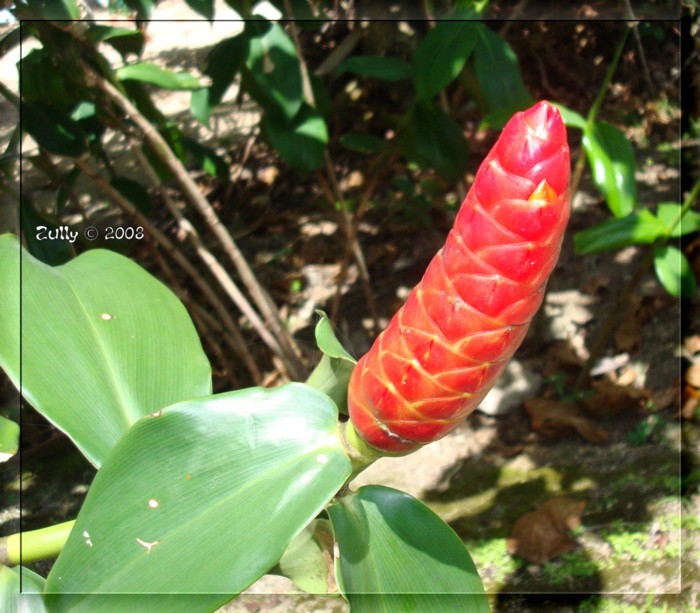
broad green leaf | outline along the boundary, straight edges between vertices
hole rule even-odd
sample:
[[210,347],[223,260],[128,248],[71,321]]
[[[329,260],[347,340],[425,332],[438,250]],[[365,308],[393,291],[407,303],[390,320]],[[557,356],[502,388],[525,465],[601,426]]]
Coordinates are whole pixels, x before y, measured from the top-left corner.
[[348,149],[362,153],[372,154],[377,153],[384,149],[387,143],[381,138],[370,134],[360,133],[348,133],[341,136],[340,141],[342,145]]
[[489,612],[488,602],[476,568],[463,543],[450,527],[425,505],[407,494],[384,486],[364,486],[355,493],[341,498],[328,509],[340,553],[339,566],[340,586],[350,603],[353,613],[393,613],[397,611],[443,612]]
[[293,120],[300,110],[303,100],[301,70],[294,44],[280,25],[262,20],[246,22],[245,33],[249,40],[248,55],[245,63],[248,78],[243,82],[250,95],[267,111],[281,115],[288,121]]
[[675,247],[668,245],[663,245],[655,248],[654,253],[654,265],[656,274],[659,280],[668,293],[675,297],[691,298],[695,295],[697,288],[697,283],[692,269],[685,255]]
[[137,181],[126,177],[114,177],[109,184],[116,189],[120,194],[126,198],[141,212],[145,214],[150,213],[152,207],[151,203],[151,199],[145,187]]
[[478,37],[474,50],[474,64],[477,78],[483,90],[488,107],[492,111],[502,110],[510,114],[528,107],[534,102],[525,87],[517,56],[509,45],[485,25],[479,24],[477,32]]
[[19,434],[19,425],[15,422],[0,415],[0,462],[4,462],[8,460],[16,454],[18,448]]
[[261,124],[262,133],[272,146],[287,163],[298,172],[303,173],[310,172],[320,166],[323,160],[323,153],[328,142],[328,132],[326,122],[316,110],[304,103],[296,116],[288,124],[285,119],[274,113],[265,114],[262,119]]
[[22,393],[29,403],[72,439],[81,451],[94,465],[99,466],[115,442],[138,418],[178,401],[212,393],[210,367],[195,329],[184,307],[170,290],[132,261],[113,252],[98,249],[86,252],[63,266],[50,268],[22,250],[22,282],[20,287],[20,246],[16,236],[4,235],[0,240],[0,365],[19,389],[21,354]]
[[[212,605],[227,601],[275,566],[292,540],[329,502],[350,474],[351,468],[338,434],[337,409],[329,398],[305,385],[294,383],[273,389],[251,388],[178,403],[140,420],[118,441],[98,472],[64,548],[47,579],[46,592],[55,593],[46,600],[52,611],[94,611],[100,593],[167,594],[177,593],[212,594]],[[187,603],[180,604],[174,596],[156,602],[158,611],[190,610]]]
[[88,30],[87,35],[90,40],[94,43],[105,42],[109,43],[123,58],[131,53],[138,55],[142,53],[145,41],[144,33],[139,30],[98,24],[92,24]]
[[397,57],[387,56],[355,56],[347,59],[339,64],[336,71],[337,75],[341,75],[348,72],[354,74],[369,77],[388,82],[410,79],[412,76],[412,70],[410,65],[403,60]]
[[203,124],[207,125],[213,109],[220,103],[235,77],[248,53],[248,39],[244,32],[240,34],[223,40],[213,47],[207,58],[204,73],[211,78],[211,86],[193,91],[191,101],[191,109],[194,116]]
[[670,232],[669,236],[675,238],[692,232],[696,232],[700,230],[700,214],[690,209],[687,210],[681,220],[681,205],[676,203],[662,203],[658,205],[657,216],[667,227]]
[[153,85],[164,89],[175,90],[195,90],[201,88],[202,85],[197,78],[190,74],[185,72],[176,72],[162,68],[154,64],[146,62],[126,65],[118,69],[115,74],[118,79],[122,81],[132,80]]
[[85,136],[79,124],[58,109],[38,103],[29,103],[21,102],[20,109],[22,120],[22,127],[32,136],[39,146],[54,154],[72,157],[78,157],[88,150]]
[[206,19],[211,21],[213,19],[215,11],[214,6],[214,0],[186,0],[186,3],[196,12],[202,16]]
[[666,231],[666,225],[646,209],[634,212],[625,217],[608,220],[591,228],[575,233],[574,242],[576,252],[582,255],[621,248],[632,245],[651,244],[658,238],[664,235]]
[[586,119],[578,113],[562,105],[563,104],[554,103],[554,105],[560,112],[565,125],[568,127],[577,128],[583,130],[586,126]]
[[591,167],[593,179],[597,187],[606,200],[608,207],[615,217],[621,218],[630,214],[636,206],[637,200],[635,173],[635,158],[632,146],[623,133],[609,123],[601,121],[584,129],[582,143]]
[[463,21],[448,21],[439,22],[426,36],[416,50],[414,57],[414,81],[418,97],[423,100],[429,101],[458,76],[471,54],[477,39],[478,30],[483,26],[475,22]]
[[332,530],[329,521],[325,519],[318,519],[313,521],[300,532],[291,543],[280,560],[277,569],[281,575],[286,577],[293,581],[296,586],[309,593],[318,594],[326,594],[336,590],[333,567],[333,548],[334,542]]
[[357,361],[345,349],[337,338],[330,321],[323,311],[317,311],[320,317],[315,329],[316,342],[323,355],[318,364],[307,380],[307,384],[326,394],[334,401],[340,412],[347,414],[347,396],[350,377]]
[[449,115],[432,103],[421,102],[416,105],[412,117],[412,126],[417,154],[444,177],[449,180],[457,180],[463,175],[467,161],[468,153],[468,145],[462,130]]

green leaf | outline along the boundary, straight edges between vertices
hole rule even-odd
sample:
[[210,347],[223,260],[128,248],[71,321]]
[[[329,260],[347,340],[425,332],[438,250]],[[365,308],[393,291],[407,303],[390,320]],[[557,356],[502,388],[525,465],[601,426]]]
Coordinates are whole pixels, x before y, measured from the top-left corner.
[[667,229],[665,224],[654,216],[650,211],[644,209],[619,219],[612,219],[582,231],[575,233],[574,242],[576,253],[583,255],[609,250],[619,249],[630,245],[651,244],[658,238],[664,235]]
[[[99,593],[187,593],[214,594],[212,604],[222,603],[249,585],[276,565],[293,538],[322,510],[349,476],[351,468],[339,437],[336,406],[324,395],[303,384],[294,383],[273,389],[253,388],[178,403],[136,423],[117,443],[98,472],[64,548],[47,579],[47,592],[57,592],[46,600],[52,611],[94,611]],[[157,610],[190,610],[175,601],[175,595]]]
[[141,212],[145,214],[149,214],[152,208],[151,199],[145,187],[137,181],[126,177],[115,177],[110,181],[110,185],[116,189],[120,194],[126,198]]
[[697,288],[697,283],[692,269],[685,255],[675,247],[668,245],[663,245],[655,248],[654,253],[654,265],[656,274],[662,285],[671,296],[678,297],[690,298],[695,295]]
[[682,208],[680,204],[674,203],[662,203],[658,205],[657,216],[667,227],[670,232],[670,237],[676,238],[692,232],[696,232],[700,230],[700,215],[698,212],[688,209],[681,219],[680,217]]
[[204,73],[211,78],[211,86],[193,91],[191,101],[191,110],[194,116],[204,125],[208,125],[209,119],[213,110],[220,102],[233,81],[248,53],[248,39],[244,32],[240,34],[223,40],[213,47],[207,58]]
[[606,200],[608,207],[615,217],[621,218],[631,213],[636,206],[637,200],[635,173],[635,158],[632,146],[623,133],[609,123],[601,121],[584,129],[582,143],[591,167],[593,179],[597,187]]
[[410,65],[403,60],[397,57],[387,56],[371,56],[356,56],[348,58],[339,64],[336,71],[338,76],[347,73],[374,78],[380,80],[390,82],[412,78],[412,70]]
[[418,97],[423,100],[429,101],[458,76],[474,49],[480,24],[468,21],[440,21],[426,36],[416,50],[414,57],[414,68],[415,72],[414,81]]
[[288,121],[293,119],[299,113],[303,100],[301,70],[294,44],[280,25],[262,20],[246,21],[245,32],[249,39],[248,55],[245,64],[249,78],[243,81],[249,94],[267,111],[281,115]]
[[586,126],[586,119],[578,113],[558,103],[552,104],[560,111],[564,124],[568,127],[577,128],[583,130]]
[[349,133],[341,136],[340,143],[345,147],[350,150],[362,153],[371,154],[378,153],[384,149],[387,143],[383,139],[373,135],[364,133]]
[[347,414],[347,400],[348,386],[351,374],[357,362],[353,356],[349,354],[338,340],[333,329],[331,322],[323,311],[317,310],[317,314],[321,316],[315,328],[315,336],[317,344],[323,354],[319,363],[307,380],[307,384],[326,394],[334,401],[340,412]]
[[468,145],[462,130],[449,115],[432,103],[421,102],[416,105],[412,117],[412,126],[417,154],[444,177],[449,180],[458,180],[463,174],[466,166],[468,154]]
[[[40,262],[22,250],[22,285],[19,278],[20,246],[16,236],[5,235],[0,238],[0,358],[0,365],[18,388],[20,383],[20,354],[22,373],[22,394],[35,408],[72,439],[81,451],[94,465],[99,466],[115,442],[140,417],[178,401],[211,393],[210,367],[195,329],[184,307],[170,290],[132,261],[113,252],[98,249],[86,252],[65,265],[53,268]],[[20,351],[20,308],[22,326]]]
[[22,126],[34,139],[41,147],[54,154],[72,157],[79,157],[88,149],[85,136],[79,124],[58,109],[38,103],[30,103],[20,102],[20,109],[22,120]]
[[262,119],[261,124],[262,133],[271,145],[290,166],[300,173],[307,173],[319,167],[323,160],[323,153],[328,142],[328,132],[326,123],[319,113],[305,102],[291,122],[287,123],[285,119],[274,113],[265,114]]
[[[40,594],[43,590],[44,582],[43,577],[24,567],[17,567],[9,568],[0,564],[0,611],[7,613],[44,613],[46,609]],[[21,574],[21,594],[20,591],[20,572]]]
[[340,552],[339,569],[342,590],[349,600],[353,613],[392,613],[397,611],[444,612],[489,612],[488,601],[475,566],[462,542],[452,529],[425,505],[407,494],[384,486],[364,486],[354,494],[342,498],[328,509]]
[[228,181],[229,177],[229,167],[225,160],[212,148],[202,144],[198,141],[183,135],[181,139],[182,144],[187,152],[205,172],[211,176],[216,177],[223,181]]
[[154,64],[146,62],[127,65],[117,69],[116,76],[119,80],[124,81],[132,80],[153,85],[164,89],[175,90],[193,90],[200,89],[202,86],[198,79],[189,73],[183,72],[176,72],[162,68]]
[[19,424],[0,415],[0,462],[4,462],[8,460],[16,454],[18,448],[19,434]]
[[279,573],[293,581],[296,586],[309,593],[318,594],[325,594],[331,592],[335,583],[332,560],[334,539],[329,521],[324,519],[316,519],[297,535],[285,552],[278,565]]
[[214,0],[186,0],[186,3],[196,12],[201,15],[206,19],[210,21],[213,19],[215,13],[214,4]]
[[94,43],[103,42],[109,43],[123,58],[130,54],[141,55],[145,42],[145,38],[143,32],[137,29],[131,29],[120,27],[109,26],[98,24],[91,24],[87,33],[88,39]]
[[483,24],[479,24],[478,31],[478,38],[474,51],[474,62],[476,74],[490,111],[500,110],[507,111],[509,115],[529,107],[534,101],[525,87],[517,57],[510,46],[495,33]]

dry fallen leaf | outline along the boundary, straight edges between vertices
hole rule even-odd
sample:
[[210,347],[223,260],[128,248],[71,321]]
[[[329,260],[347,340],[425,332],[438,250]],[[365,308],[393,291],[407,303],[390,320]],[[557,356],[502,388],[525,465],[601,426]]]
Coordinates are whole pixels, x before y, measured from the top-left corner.
[[524,402],[533,429],[547,436],[560,436],[573,428],[588,441],[601,444],[607,442],[608,434],[606,430],[596,424],[583,414],[581,410],[575,402],[554,400],[538,398],[531,398]]
[[559,556],[575,548],[577,544],[568,532],[581,526],[581,515],[587,502],[564,497],[557,497],[545,502],[534,511],[525,514],[516,520],[511,535],[507,540],[508,550],[511,555],[516,555],[532,563],[538,564]]
[[645,390],[628,385],[620,385],[607,379],[593,382],[592,386],[597,394],[584,398],[582,402],[587,414],[597,417],[607,417],[616,415],[626,411],[643,409],[649,397],[649,393]]

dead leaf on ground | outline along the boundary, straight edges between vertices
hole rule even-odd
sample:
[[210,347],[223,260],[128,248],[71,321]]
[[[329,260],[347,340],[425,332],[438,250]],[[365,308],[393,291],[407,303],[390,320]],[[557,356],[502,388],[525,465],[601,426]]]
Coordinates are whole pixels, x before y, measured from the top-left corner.
[[641,335],[642,325],[640,308],[642,302],[638,299],[632,299],[625,310],[625,315],[616,330],[614,336],[616,347],[621,352],[625,352],[634,353],[639,350],[641,343]]
[[525,514],[516,520],[511,535],[507,540],[508,551],[512,555],[516,555],[532,563],[538,564],[557,557],[575,548],[577,543],[569,532],[578,528],[581,524],[581,516],[587,503],[583,501],[564,497],[556,497],[545,502],[534,511]]
[[588,441],[599,444],[607,443],[608,437],[607,431],[586,417],[575,402],[554,400],[538,398],[531,398],[524,402],[533,429],[547,436],[560,436],[573,429]]
[[608,379],[593,382],[592,386],[596,393],[592,396],[583,399],[582,403],[587,414],[597,417],[608,417],[629,411],[634,411],[644,408],[649,398],[650,394],[645,390],[628,385],[621,385]]

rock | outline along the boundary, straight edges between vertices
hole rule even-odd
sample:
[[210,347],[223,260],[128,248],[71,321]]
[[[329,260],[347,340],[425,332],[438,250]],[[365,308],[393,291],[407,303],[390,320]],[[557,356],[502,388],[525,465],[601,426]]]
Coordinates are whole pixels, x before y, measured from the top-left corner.
[[478,410],[488,415],[494,416],[506,414],[523,402],[527,398],[535,395],[541,384],[542,378],[524,368],[518,360],[511,360],[493,388],[480,404]]

